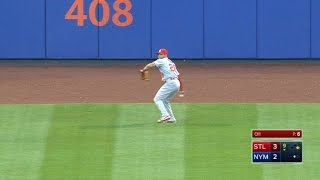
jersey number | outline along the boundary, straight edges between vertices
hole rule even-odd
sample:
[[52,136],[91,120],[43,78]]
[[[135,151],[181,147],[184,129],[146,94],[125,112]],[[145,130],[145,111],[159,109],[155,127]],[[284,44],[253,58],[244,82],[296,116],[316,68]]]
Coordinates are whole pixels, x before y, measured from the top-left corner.
[[173,72],[176,72],[176,68],[175,64],[171,63],[169,63],[170,70]]

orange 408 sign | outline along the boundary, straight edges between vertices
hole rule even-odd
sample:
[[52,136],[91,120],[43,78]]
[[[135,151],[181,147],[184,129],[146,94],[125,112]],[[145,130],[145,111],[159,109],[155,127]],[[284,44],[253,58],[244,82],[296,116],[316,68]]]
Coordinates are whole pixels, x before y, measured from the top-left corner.
[[[110,9],[109,5],[106,0],[92,0],[89,7],[89,18],[92,24],[96,26],[104,26],[109,22],[110,16]],[[112,8],[113,8],[115,12],[116,13],[112,15],[112,21],[116,26],[125,27],[131,25],[133,21],[133,17],[130,11],[132,7],[132,4],[130,0],[116,0],[113,4]],[[84,26],[84,23],[88,18],[84,11],[84,4],[83,0],[74,0],[73,4],[71,6],[67,12],[66,11],[65,18],[67,20],[76,20],[78,26]],[[99,4],[102,8],[102,17],[100,21],[96,16],[97,12],[96,14],[97,7]],[[125,17],[125,21],[120,21],[120,16],[124,16]],[[123,4],[124,8],[121,9],[119,5]]]

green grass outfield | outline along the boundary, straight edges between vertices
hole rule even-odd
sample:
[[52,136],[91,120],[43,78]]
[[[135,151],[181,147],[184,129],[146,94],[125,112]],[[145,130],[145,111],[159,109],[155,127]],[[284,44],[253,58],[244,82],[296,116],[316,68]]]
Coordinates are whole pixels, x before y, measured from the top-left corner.
[[[193,179],[258,179],[283,180],[320,179],[320,104],[195,104],[172,104],[178,123],[174,124],[155,124],[159,114],[154,104],[73,104],[51,105],[0,105],[0,179],[121,179],[139,180],[144,179]],[[294,128],[303,129],[303,164],[251,164],[251,142],[250,131],[255,128],[279,129]]]

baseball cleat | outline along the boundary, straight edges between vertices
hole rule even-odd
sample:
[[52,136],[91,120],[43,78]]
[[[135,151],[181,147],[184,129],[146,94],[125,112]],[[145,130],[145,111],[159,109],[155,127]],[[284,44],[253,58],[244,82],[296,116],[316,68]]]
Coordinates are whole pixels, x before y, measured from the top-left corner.
[[176,121],[174,120],[169,120],[171,119],[164,121],[162,122],[165,123],[176,123]]
[[171,119],[170,116],[164,116],[166,117],[161,117],[158,121],[157,119],[157,123],[161,123],[167,121]]

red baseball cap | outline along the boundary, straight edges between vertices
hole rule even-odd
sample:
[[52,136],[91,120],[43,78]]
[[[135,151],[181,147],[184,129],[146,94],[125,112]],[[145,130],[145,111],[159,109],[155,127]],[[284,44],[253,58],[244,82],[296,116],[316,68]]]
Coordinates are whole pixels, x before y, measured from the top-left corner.
[[166,55],[168,54],[168,51],[166,49],[162,48],[158,50],[160,51],[157,52],[157,54]]

